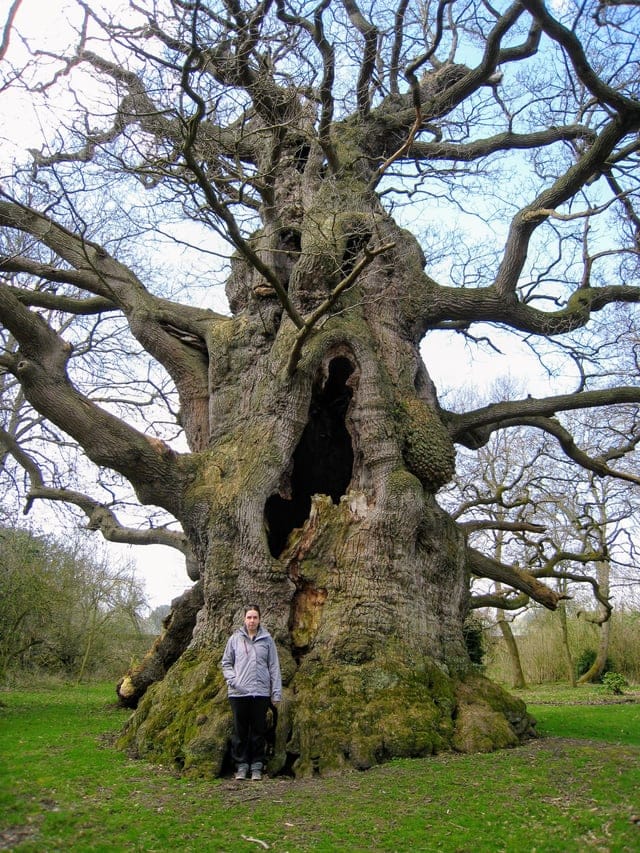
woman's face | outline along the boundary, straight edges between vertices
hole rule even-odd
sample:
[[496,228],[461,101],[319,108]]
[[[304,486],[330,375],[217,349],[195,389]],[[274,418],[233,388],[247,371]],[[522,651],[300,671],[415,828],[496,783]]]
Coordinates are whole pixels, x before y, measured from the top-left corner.
[[255,633],[260,623],[260,617],[257,611],[253,609],[249,609],[245,614],[244,621],[245,626],[250,634]]

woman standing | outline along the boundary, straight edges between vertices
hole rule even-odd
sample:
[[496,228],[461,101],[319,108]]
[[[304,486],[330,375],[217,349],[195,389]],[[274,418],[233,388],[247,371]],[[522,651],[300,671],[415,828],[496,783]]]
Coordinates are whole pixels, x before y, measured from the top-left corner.
[[222,659],[222,671],[228,686],[228,693],[233,715],[232,755],[237,767],[235,779],[247,779],[251,773],[251,780],[261,780],[265,758],[267,721],[266,717],[270,702],[277,706],[281,698],[281,674],[276,646],[270,634],[260,623],[260,608],[254,604],[245,608],[243,627],[235,631],[228,640]]

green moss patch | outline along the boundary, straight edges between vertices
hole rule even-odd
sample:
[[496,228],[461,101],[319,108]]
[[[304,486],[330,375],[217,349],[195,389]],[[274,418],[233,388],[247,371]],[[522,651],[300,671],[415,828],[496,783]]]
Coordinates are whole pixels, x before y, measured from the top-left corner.
[[420,481],[427,490],[434,493],[452,478],[455,468],[455,449],[448,433],[436,411],[420,399],[403,400],[396,409],[396,415],[403,439],[403,457],[408,468]]
[[[270,773],[291,772],[300,777],[335,774],[349,768],[366,769],[394,758],[426,756],[452,749],[462,752],[485,752],[516,745],[522,737],[532,733],[533,723],[523,702],[476,674],[457,682],[425,656],[410,659],[391,643],[382,651],[378,651],[373,659],[360,664],[334,660],[304,660],[291,679],[280,707],[274,754],[269,763]],[[195,775],[218,776],[227,769],[228,744],[231,733],[231,717],[224,683],[219,666],[221,649],[211,652],[189,650],[169,671],[163,680],[149,690],[127,724],[118,744],[140,757]]]
[[222,649],[215,652],[187,651],[168,672],[164,679],[148,690],[119,740],[119,746],[129,749],[139,756],[187,771],[217,775],[221,772],[231,731],[231,717],[227,700],[226,689],[219,665]]
[[435,666],[423,663],[414,668],[389,656],[384,659],[378,658],[363,665],[332,665],[326,662],[310,662],[303,664],[295,679],[296,697],[290,751],[297,755],[293,768],[296,775],[305,776],[335,772],[345,767],[367,768],[390,758],[429,755],[447,747],[453,730],[451,715],[454,704],[453,690],[450,681]]
[[458,684],[456,692],[457,704],[456,725],[452,743],[453,748],[463,753],[486,752],[518,745],[523,737],[535,735],[535,720],[527,713],[525,703],[508,693],[492,682],[479,676],[470,676]]

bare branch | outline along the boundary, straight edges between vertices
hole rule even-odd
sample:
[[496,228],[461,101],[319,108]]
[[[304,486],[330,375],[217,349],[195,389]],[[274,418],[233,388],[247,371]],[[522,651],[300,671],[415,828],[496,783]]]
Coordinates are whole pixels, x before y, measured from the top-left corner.
[[287,375],[292,376],[295,371],[304,343],[322,318],[327,315],[340,296],[344,292],[356,282],[361,274],[371,263],[376,257],[388,251],[394,247],[395,243],[388,243],[373,249],[364,248],[363,256],[353,267],[349,273],[334,289],[328,298],[320,304],[316,310],[306,318],[296,337],[289,359],[287,367]]
[[403,30],[405,14],[408,6],[409,0],[400,0],[395,13],[394,26],[393,30],[394,38],[389,71],[390,85],[391,94],[395,95],[399,95],[398,78],[400,67],[400,56],[402,47],[403,35]]
[[523,593],[515,595],[510,591],[505,591],[502,593],[472,594],[470,601],[470,609],[492,608],[512,611],[519,610],[527,606],[530,600],[529,596]]
[[364,39],[364,47],[360,72],[357,83],[357,100],[358,110],[361,116],[365,117],[369,114],[370,106],[370,97],[369,90],[375,66],[375,62],[378,31],[376,27],[364,17],[355,0],[342,0],[344,6],[350,19]]
[[199,51],[195,48],[184,63],[181,81],[184,90],[196,106],[196,111],[187,123],[187,131],[183,146],[183,155],[187,164],[193,173],[211,208],[227,227],[230,240],[239,251],[275,290],[285,310],[298,329],[305,325],[302,317],[292,303],[277,274],[268,266],[243,237],[234,218],[225,204],[220,199],[201,164],[197,160],[195,149],[196,136],[205,112],[204,100],[195,91],[189,81],[190,72],[199,55]]
[[484,158],[501,151],[539,149],[563,141],[585,140],[590,141],[594,139],[594,133],[591,129],[581,125],[565,125],[523,134],[507,131],[490,137],[482,138],[466,143],[460,143],[439,141],[433,142],[414,142],[402,153],[410,160],[446,160],[468,162]]
[[527,522],[512,521],[495,519],[484,519],[482,520],[459,521],[458,523],[461,528],[467,532],[476,532],[482,530],[497,530],[519,532],[544,533],[547,529],[544,525]]
[[597,100],[610,106],[615,110],[623,114],[629,111],[637,114],[639,107],[638,102],[631,98],[626,97],[617,90],[605,84],[598,76],[589,63],[581,43],[575,33],[569,30],[552,17],[541,0],[522,0],[522,5],[527,9],[540,25],[547,35],[562,46],[571,60],[578,76],[581,81]]
[[15,368],[15,376],[20,380],[26,399],[40,412],[79,442],[94,462],[117,470],[134,483],[141,498],[157,503],[179,515],[180,501],[176,478],[180,476],[176,466],[176,455],[164,442],[149,438],[117,418],[103,410],[77,391],[68,379],[66,365],[72,348],[46,325],[40,316],[32,313],[20,303],[9,289],[0,285],[0,320],[21,345]]
[[12,29],[14,21],[22,1],[23,0],[14,0],[8,11],[7,16],[2,33],[2,38],[0,42],[0,60],[4,59],[8,48]]
[[191,548],[184,534],[162,528],[154,528],[138,529],[125,526],[120,523],[111,509],[83,493],[64,488],[53,488],[42,486],[32,486],[27,495],[26,513],[35,500],[46,500],[75,504],[87,515],[87,529],[100,532],[107,541],[135,545],[163,545],[177,550],[187,558],[193,560]]
[[[447,412],[445,417],[452,439],[474,449],[481,447],[495,430],[517,425],[528,425],[533,418],[540,416],[549,418],[559,412],[630,403],[640,403],[640,388],[627,386],[625,387],[580,392],[573,394],[560,395],[541,398],[528,397],[524,399],[490,404],[482,408],[462,414]],[[534,426],[550,431],[539,423]]]
[[[67,314],[83,315],[87,316],[111,312],[119,309],[111,300],[100,297],[84,298],[75,298],[45,291],[35,291],[9,286],[10,290],[22,304],[37,307],[63,312]],[[56,279],[52,276],[46,276],[47,280],[52,281]],[[70,276],[61,276],[61,280],[66,280]]]
[[195,562],[190,544],[184,534],[160,528],[136,529],[124,526],[118,520],[112,510],[85,494],[71,489],[46,487],[42,475],[40,468],[33,458],[23,450],[17,440],[0,427],[0,446],[10,453],[27,474],[31,483],[24,512],[26,515],[30,510],[34,501],[38,499],[70,503],[79,507],[88,518],[88,530],[99,530],[107,541],[136,545],[163,545],[176,549],[184,554],[189,564]]
[[335,52],[333,44],[327,40],[322,15],[330,7],[331,0],[324,0],[316,7],[313,24],[303,17],[286,12],[284,0],[276,0],[279,18],[284,22],[299,26],[306,30],[312,38],[322,57],[323,77],[319,89],[320,93],[321,111],[318,127],[318,139],[329,164],[335,174],[339,168],[339,163],[331,137],[330,132],[334,109],[333,88],[335,76]]
[[[557,440],[565,454],[572,460],[585,469],[593,472],[600,477],[610,476],[631,483],[640,484],[640,477],[629,472],[620,471],[613,469],[601,458],[594,458],[576,446],[573,436],[557,420],[549,418],[532,418],[523,420],[523,424],[538,428],[554,436]],[[618,454],[614,453],[614,458],[618,458]]]
[[504,256],[495,280],[495,291],[505,300],[513,296],[520,274],[523,268],[530,239],[536,228],[549,218],[549,210],[555,210],[567,201],[594,176],[601,172],[618,143],[628,134],[640,128],[640,107],[636,112],[624,117],[617,117],[605,125],[591,146],[582,154],[577,163],[566,171],[550,188],[546,189],[530,204],[519,212],[513,220],[505,249]]
[[472,548],[467,548],[467,563],[470,571],[475,575],[503,583],[529,596],[550,610],[555,610],[559,602],[564,596],[555,592],[541,582],[533,575],[517,567],[505,565],[484,555]]

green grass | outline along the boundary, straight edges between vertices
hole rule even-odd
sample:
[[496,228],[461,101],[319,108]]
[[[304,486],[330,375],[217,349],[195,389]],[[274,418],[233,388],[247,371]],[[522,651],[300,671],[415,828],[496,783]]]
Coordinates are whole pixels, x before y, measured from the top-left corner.
[[612,696],[600,685],[587,685],[571,688],[555,685],[547,685],[541,688],[525,691],[516,691],[527,704],[529,710],[538,721],[537,730],[541,736],[602,740],[612,743],[627,744],[640,747],[640,726],[639,722],[640,694],[630,688],[623,696]]
[[473,756],[441,755],[430,759],[396,761],[366,772],[313,780],[267,779],[260,784],[183,778],[170,770],[130,759],[110,745],[111,735],[120,729],[128,714],[114,706],[112,684],[51,690],[13,690],[0,694],[5,706],[0,711],[0,849],[24,852],[75,851],[259,851],[265,849],[280,851],[432,851],[533,853],[537,851],[637,851],[640,847],[640,825],[631,819],[640,816],[640,704],[558,704],[534,690],[528,694],[544,737],[513,750]]

